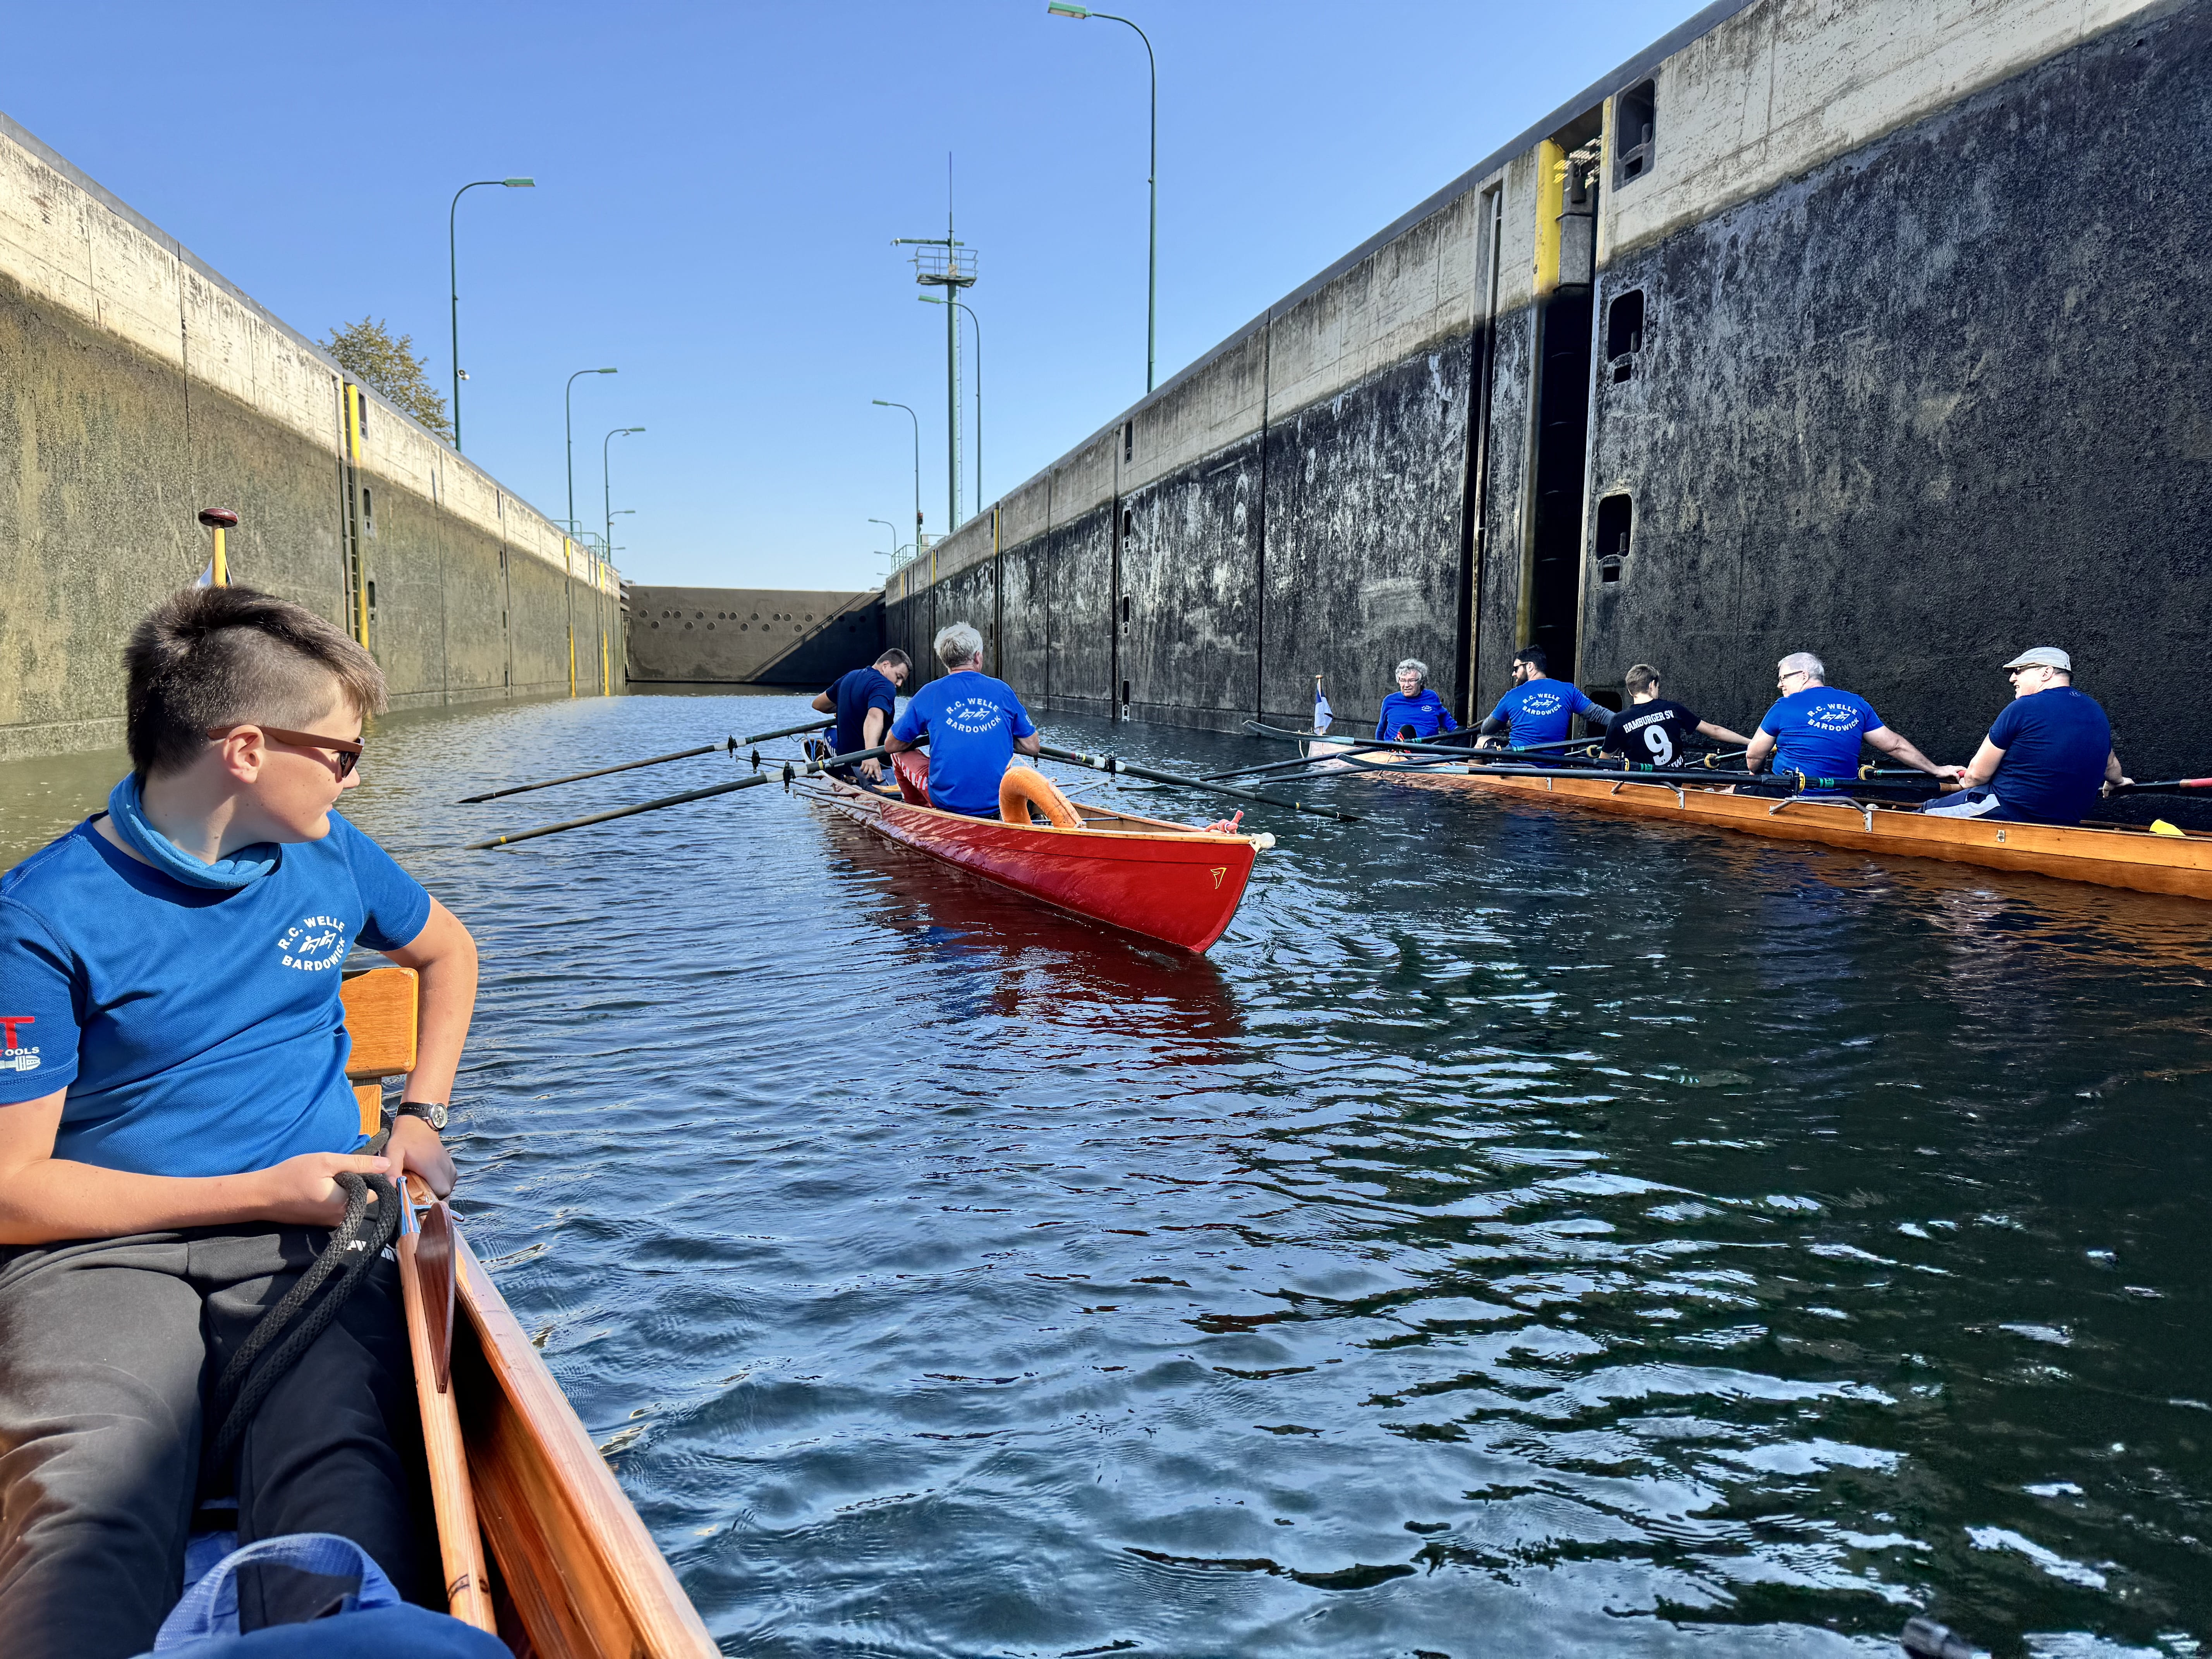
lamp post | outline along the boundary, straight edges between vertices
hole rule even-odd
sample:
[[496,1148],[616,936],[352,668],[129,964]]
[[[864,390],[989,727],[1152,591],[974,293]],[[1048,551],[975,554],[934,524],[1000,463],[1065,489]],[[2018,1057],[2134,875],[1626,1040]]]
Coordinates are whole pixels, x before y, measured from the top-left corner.
[[449,207],[449,264],[452,342],[453,361],[453,423],[455,451],[461,453],[460,382],[465,377],[458,359],[458,296],[456,219],[459,199],[468,189],[493,185],[512,188],[534,187],[535,179],[526,176],[493,180],[473,181],[458,189]]
[[586,374],[613,374],[619,371],[612,367],[578,371],[569,376],[564,389],[564,434],[567,454],[568,498],[568,526],[570,538],[576,538],[577,527],[574,514],[573,466],[573,410],[572,395],[574,380]]
[[[964,301],[950,298],[949,302],[965,313],[975,331],[975,464],[976,489],[975,504],[980,514],[985,503],[982,479],[982,405],[980,319]],[[922,302],[944,304],[949,301],[931,295],[924,295],[917,296]]]
[[893,532],[893,546],[888,556],[892,560],[896,562],[899,543],[897,527],[892,522],[872,517],[866,521],[884,526]]
[[611,438],[616,435],[626,435],[646,431],[642,427],[611,429],[603,440],[603,506],[605,509],[605,537],[610,561],[613,551],[611,541],[611,519],[614,514],[611,506],[610,447]]
[[916,413],[907,404],[874,398],[873,403],[876,406],[891,407],[906,410],[913,421],[915,431],[915,545],[918,556],[921,547],[921,529],[923,519],[921,505],[919,421]]
[[1146,393],[1154,390],[1156,353],[1157,291],[1157,62],[1147,36],[1137,24],[1125,17],[1090,9],[1060,0],[1049,0],[1048,15],[1079,21],[1095,19],[1122,22],[1137,33],[1146,46],[1151,72],[1151,167],[1148,183],[1151,196],[1148,279]]

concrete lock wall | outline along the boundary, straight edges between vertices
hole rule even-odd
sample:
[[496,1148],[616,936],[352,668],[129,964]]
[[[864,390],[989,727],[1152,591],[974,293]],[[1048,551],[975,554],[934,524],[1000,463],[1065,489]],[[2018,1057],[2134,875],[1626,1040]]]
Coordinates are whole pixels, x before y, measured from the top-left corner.
[[160,231],[11,123],[0,117],[0,759],[118,745],[122,736],[120,647],[131,628],[159,599],[198,578],[211,556],[197,511],[222,506],[241,515],[227,548],[232,580],[275,592],[343,623],[380,660],[398,708],[621,689],[624,655],[618,578],[545,518],[417,425]]
[[[1841,9],[1803,0],[1724,0],[1638,56],[1291,295],[890,579],[887,634],[924,664],[933,629],[962,617],[985,627],[997,670],[1039,705],[1227,730],[1250,716],[1303,726],[1319,673],[1342,721],[1372,721],[1400,658],[1419,657],[1463,720],[1506,690],[1513,650],[1537,641],[1581,684],[1617,702],[1622,671],[1646,659],[1700,713],[1744,730],[1771,701],[1776,657],[1808,648],[1938,759],[1965,760],[2008,693],[1997,665],[2031,643],[2072,649],[2080,685],[2105,702],[2136,776],[2201,769],[2212,720],[2171,691],[2174,665],[2212,621],[2201,570],[2212,527],[2212,422],[2203,415],[2204,298],[2194,275],[2212,215],[2194,184],[2212,141],[2212,7],[2126,0],[1879,0]],[[1566,173],[1577,150],[1595,161],[1581,203]]]
[[881,592],[728,589],[635,586],[629,588],[629,678],[635,684],[757,684],[821,689],[848,671],[872,663],[885,646]]

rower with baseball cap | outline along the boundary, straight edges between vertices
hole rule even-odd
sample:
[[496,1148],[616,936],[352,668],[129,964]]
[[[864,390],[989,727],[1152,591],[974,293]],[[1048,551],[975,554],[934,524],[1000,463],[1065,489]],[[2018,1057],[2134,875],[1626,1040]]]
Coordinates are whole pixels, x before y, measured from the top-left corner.
[[2013,684],[2014,701],[2001,712],[1972,760],[1947,788],[1960,792],[1921,810],[1935,816],[2077,825],[2100,795],[2126,781],[2112,744],[2110,724],[2100,704],[2071,685],[2070,657],[2064,650],[2045,646],[2026,650],[2005,665]]

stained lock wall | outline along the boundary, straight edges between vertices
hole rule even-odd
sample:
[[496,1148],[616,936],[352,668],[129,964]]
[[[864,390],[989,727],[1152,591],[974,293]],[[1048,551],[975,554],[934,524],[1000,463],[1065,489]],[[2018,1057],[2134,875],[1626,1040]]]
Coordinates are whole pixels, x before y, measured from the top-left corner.
[[211,544],[196,514],[219,506],[241,515],[227,549],[232,580],[269,589],[337,620],[365,641],[385,670],[396,707],[620,690],[624,667],[617,575],[568,543],[555,525],[380,398],[163,234],[14,125],[0,117],[0,759],[113,746],[122,740],[120,647],[131,626],[163,596],[194,580],[209,563]]
[[[1229,730],[1251,716],[1303,725],[1320,674],[1341,720],[1371,721],[1401,657],[1420,657],[1463,720],[1503,693],[1513,650],[1539,636],[1566,641],[1583,684],[1613,696],[1630,663],[1660,663],[1672,691],[1733,725],[1757,720],[1783,652],[1812,648],[1923,746],[1963,761],[2007,694],[1995,665],[2029,643],[2066,644],[2113,715],[2138,776],[2201,759],[2207,725],[2154,683],[2205,629],[2200,566],[2212,514],[2203,402],[2203,305],[2190,276],[2208,228],[2201,193],[2212,8],[2179,4],[1877,0],[1852,9],[1761,0],[1713,6],[1419,206],[902,571],[885,587],[888,633],[923,662],[933,630],[957,618],[988,625],[992,664],[1036,706]],[[1562,174],[1577,152],[1589,171],[1579,271]],[[1644,309],[1631,349],[1607,337],[1610,307],[1635,292]]]

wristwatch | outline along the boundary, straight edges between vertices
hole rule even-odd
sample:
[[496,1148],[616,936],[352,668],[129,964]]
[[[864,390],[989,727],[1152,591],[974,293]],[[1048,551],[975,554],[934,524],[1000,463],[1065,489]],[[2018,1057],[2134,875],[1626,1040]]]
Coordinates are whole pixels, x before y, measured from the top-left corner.
[[386,1109],[386,1116],[394,1122],[400,1117],[416,1117],[426,1121],[434,1131],[443,1131],[450,1119],[447,1103],[405,1100],[396,1107]]

